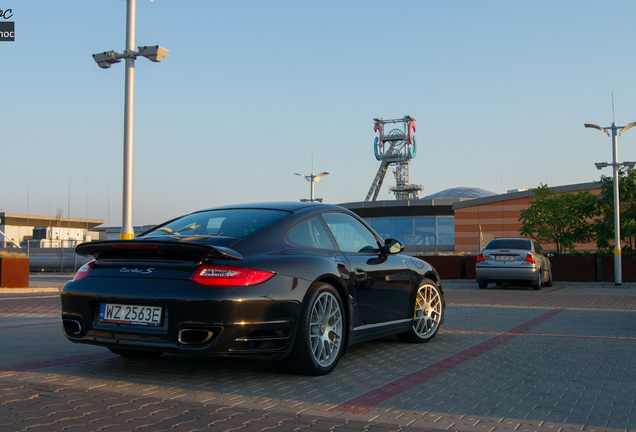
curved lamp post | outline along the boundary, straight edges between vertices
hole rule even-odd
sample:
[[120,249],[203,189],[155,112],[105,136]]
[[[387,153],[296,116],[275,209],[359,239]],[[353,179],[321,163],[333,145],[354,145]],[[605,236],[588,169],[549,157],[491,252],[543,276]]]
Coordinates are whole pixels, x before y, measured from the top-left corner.
[[306,175],[297,173],[293,173],[304,178],[311,183],[310,196],[310,200],[304,199],[299,200],[302,202],[322,202],[325,200],[322,198],[314,198],[314,183],[317,182],[326,175],[331,174],[330,172],[323,172],[314,176],[313,171],[311,175]]
[[157,45],[138,47],[138,51],[134,50],[135,44],[136,0],[127,0],[126,39],[126,48],[123,54],[117,53],[113,50],[92,55],[94,59],[100,68],[106,69],[110,68],[112,64],[120,62],[123,57],[125,61],[125,94],[124,117],[124,150],[122,224],[120,239],[126,240],[134,238],[134,230],[132,226],[132,186],[133,164],[133,141],[134,119],[134,76],[135,60],[137,56],[143,56],[154,62],[161,62],[169,50]]
[[618,286],[622,285],[621,250],[620,220],[619,187],[618,175],[620,166],[626,166],[630,168],[634,168],[634,162],[617,163],[617,136],[621,136],[628,130],[636,125],[636,121],[624,126],[617,126],[614,121],[610,127],[603,127],[593,124],[583,124],[587,128],[591,128],[599,130],[603,132],[612,139],[613,153],[612,164],[604,163],[596,163],[597,170],[609,166],[613,166],[613,189],[614,211],[615,238],[614,259],[614,265],[615,285]]

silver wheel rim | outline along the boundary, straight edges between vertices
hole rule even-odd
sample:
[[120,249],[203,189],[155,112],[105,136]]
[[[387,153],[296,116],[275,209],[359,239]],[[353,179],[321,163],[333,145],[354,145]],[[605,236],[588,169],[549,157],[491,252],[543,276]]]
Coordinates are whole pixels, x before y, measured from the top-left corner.
[[327,292],[320,294],[314,305],[311,313],[310,326],[310,337],[311,349],[314,360],[321,366],[326,367],[330,366],[337,358],[340,349],[342,338],[342,316],[340,306],[334,295]]
[[428,284],[419,288],[416,301],[413,328],[414,332],[421,338],[427,338],[435,334],[439,326],[442,313],[442,303],[440,294],[437,288],[432,285]]

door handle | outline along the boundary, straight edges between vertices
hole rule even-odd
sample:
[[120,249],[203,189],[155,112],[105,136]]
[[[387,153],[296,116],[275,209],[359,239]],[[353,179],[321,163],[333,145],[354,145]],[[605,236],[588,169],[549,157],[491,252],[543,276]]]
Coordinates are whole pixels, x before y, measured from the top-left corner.
[[354,271],[354,276],[356,280],[363,280],[367,278],[367,274],[366,271],[360,268],[355,268]]

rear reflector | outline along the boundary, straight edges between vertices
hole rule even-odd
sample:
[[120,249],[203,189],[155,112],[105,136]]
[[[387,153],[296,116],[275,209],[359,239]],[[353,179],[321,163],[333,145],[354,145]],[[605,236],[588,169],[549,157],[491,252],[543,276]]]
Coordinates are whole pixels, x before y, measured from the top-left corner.
[[94,261],[91,261],[85,264],[78,270],[73,279],[75,281],[82,279],[87,276],[91,269],[94,264]]
[[203,265],[192,275],[192,280],[197,283],[204,286],[220,287],[237,286],[245,286],[256,285],[264,282],[274,276],[274,273],[270,272],[239,267]]

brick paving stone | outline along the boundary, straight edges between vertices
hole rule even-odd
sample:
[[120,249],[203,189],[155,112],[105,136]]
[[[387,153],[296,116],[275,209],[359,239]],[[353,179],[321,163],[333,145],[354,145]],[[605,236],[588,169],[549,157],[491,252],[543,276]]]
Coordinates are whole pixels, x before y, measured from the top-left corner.
[[[58,299],[3,300],[0,304],[0,327],[25,335],[19,351],[11,350],[12,339],[1,339],[6,357],[0,356],[1,365],[27,365],[23,370],[0,372],[0,430],[85,430],[101,426],[103,431],[138,430],[240,430],[323,430],[414,431],[423,430],[504,431],[516,430],[609,431],[634,429],[636,338],[634,290],[574,294],[572,285],[537,292],[508,289],[447,289],[448,308],[445,325],[432,343],[420,345],[402,344],[391,338],[352,347],[331,376],[311,378],[285,375],[276,364],[208,358],[165,356],[155,361],[137,361],[118,358],[96,348],[66,343],[56,327],[44,321],[59,312]],[[375,389],[433,365],[501,335],[507,336],[503,343],[464,360],[433,379],[363,414],[335,413],[331,409],[350,398]],[[505,333],[557,307],[565,310],[522,334]],[[44,361],[28,359],[29,350],[36,340],[47,345],[38,349],[53,356]]]

